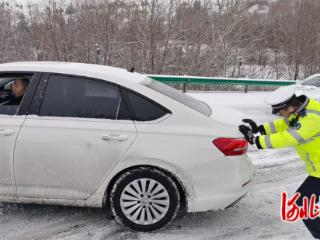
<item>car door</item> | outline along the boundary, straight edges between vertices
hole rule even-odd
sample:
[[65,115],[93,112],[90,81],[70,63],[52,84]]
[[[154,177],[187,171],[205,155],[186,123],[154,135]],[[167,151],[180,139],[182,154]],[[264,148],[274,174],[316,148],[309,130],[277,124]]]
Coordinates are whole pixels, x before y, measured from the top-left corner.
[[0,197],[16,197],[16,188],[14,179],[13,164],[13,156],[15,141],[20,128],[26,116],[18,116],[12,112],[15,107],[11,106],[10,107],[6,106],[0,106],[0,154],[1,152],[0,161]]
[[55,74],[45,76],[40,84],[32,105],[32,113],[25,120],[16,143],[14,163],[18,197],[62,199],[85,199],[91,196],[103,182],[109,173],[125,154],[136,138],[136,129],[134,123],[130,118],[126,104],[122,97],[120,89],[115,85],[105,81],[74,76],[68,76]]
[[[3,105],[6,101],[0,97],[0,166],[0,197],[16,197],[16,189],[13,164],[14,166],[14,153],[15,143],[20,129],[22,124],[26,117],[28,107],[31,103],[32,97],[41,75],[40,74],[24,73],[10,73],[0,73],[0,82],[5,83],[13,82],[16,79],[27,76],[31,81],[23,98],[20,105]],[[7,96],[7,90],[3,95],[0,91],[0,96]]]

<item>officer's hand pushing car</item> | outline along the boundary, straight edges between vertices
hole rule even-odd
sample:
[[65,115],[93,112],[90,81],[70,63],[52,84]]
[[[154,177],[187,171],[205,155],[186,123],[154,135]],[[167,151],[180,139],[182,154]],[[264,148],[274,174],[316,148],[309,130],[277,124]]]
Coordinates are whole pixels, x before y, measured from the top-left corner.
[[[256,124],[254,120],[248,119],[241,120],[249,125],[240,125],[239,129],[251,145],[256,145],[258,149],[264,149],[281,148],[293,146],[296,150],[301,159],[305,162],[306,170],[309,175],[296,192],[301,194],[296,203],[299,207],[303,205],[302,197],[307,197],[309,200],[313,193],[316,195],[316,202],[319,202],[320,188],[320,103],[313,99],[309,99],[306,95],[295,96],[295,86],[287,86],[281,87],[273,92],[265,98],[265,102],[272,106],[272,114],[278,114],[282,117],[271,122],[260,125]],[[313,219],[303,219],[305,225],[314,237],[320,239],[320,217]],[[255,136],[256,133],[260,135]]]

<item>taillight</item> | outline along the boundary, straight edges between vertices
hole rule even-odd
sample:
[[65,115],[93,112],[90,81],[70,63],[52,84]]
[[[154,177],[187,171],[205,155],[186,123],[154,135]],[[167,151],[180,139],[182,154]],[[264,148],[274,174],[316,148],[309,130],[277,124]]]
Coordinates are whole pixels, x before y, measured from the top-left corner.
[[248,142],[243,138],[218,138],[214,140],[213,139],[213,144],[222,152],[227,156],[232,156],[241,155],[246,153],[248,148]]

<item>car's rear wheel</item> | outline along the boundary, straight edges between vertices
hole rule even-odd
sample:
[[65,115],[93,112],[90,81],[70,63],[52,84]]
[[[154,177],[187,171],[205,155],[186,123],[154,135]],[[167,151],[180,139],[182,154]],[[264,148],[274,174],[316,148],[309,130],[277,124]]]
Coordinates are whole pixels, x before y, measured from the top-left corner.
[[174,181],[167,175],[156,169],[143,167],[131,170],[130,170],[118,178],[112,189],[110,199],[112,211],[117,221],[123,224],[133,230],[138,231],[153,231],[161,229],[174,220],[178,211],[180,203],[180,197],[178,189]]

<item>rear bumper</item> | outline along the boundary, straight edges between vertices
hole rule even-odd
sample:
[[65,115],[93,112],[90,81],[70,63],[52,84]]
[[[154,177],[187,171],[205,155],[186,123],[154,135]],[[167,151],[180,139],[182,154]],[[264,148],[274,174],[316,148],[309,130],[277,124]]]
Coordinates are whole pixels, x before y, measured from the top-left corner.
[[[201,211],[225,209],[231,205],[236,201],[241,199],[247,193],[250,186],[250,182],[253,176],[253,166],[246,154],[241,156],[231,157],[225,157],[222,159],[216,160],[211,163],[202,166],[201,169],[197,169],[192,177],[193,181],[194,192],[193,196],[189,196],[188,203],[188,212],[197,212]],[[200,177],[197,171],[202,171],[202,175]]]

